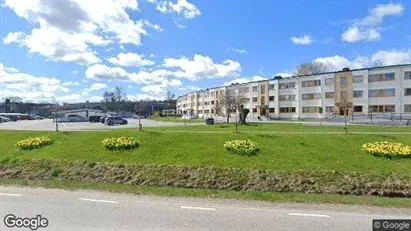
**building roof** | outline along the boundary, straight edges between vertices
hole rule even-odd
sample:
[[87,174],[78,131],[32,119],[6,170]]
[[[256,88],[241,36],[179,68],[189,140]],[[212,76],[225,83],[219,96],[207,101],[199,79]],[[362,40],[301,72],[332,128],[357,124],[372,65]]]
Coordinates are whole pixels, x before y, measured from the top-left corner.
[[[281,79],[283,80],[289,78],[297,78],[314,76],[319,75],[333,74],[337,73],[348,72],[359,71],[366,70],[370,71],[371,70],[386,68],[394,68],[410,66],[411,68],[411,63],[409,64],[405,64],[391,65],[375,67],[368,68],[350,69],[346,71],[345,70],[326,72],[316,74],[302,75],[294,76],[283,78]],[[251,81],[246,83],[242,83],[234,84],[226,86],[220,86],[216,87],[206,88],[208,90],[215,89],[223,87],[228,87],[233,85],[237,86],[255,83],[264,82],[271,80],[274,80],[272,79],[265,79],[267,80]],[[197,92],[206,91],[202,89],[202,90],[190,92],[188,93],[178,97],[177,100],[190,94]]]

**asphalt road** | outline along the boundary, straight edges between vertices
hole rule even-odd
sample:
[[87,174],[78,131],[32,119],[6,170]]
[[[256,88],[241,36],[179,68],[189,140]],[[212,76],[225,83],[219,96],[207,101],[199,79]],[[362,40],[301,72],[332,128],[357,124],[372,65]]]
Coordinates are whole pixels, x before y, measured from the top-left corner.
[[[138,129],[138,119],[128,119],[129,124],[125,125],[120,125],[108,126],[101,123],[77,122],[59,122],[58,127],[59,131],[68,131],[91,130],[109,130],[116,129],[133,128]],[[34,130],[51,131],[55,131],[57,125],[50,119],[46,119],[42,120],[27,120],[12,122],[0,123],[0,130]],[[184,126],[184,123],[170,122],[162,122],[146,119],[142,119],[141,123],[143,127],[151,127],[174,126]],[[203,123],[193,122],[189,122],[185,124],[189,125],[188,126],[192,125],[205,124]]]
[[392,209],[373,207],[364,207],[332,205],[278,204],[274,203],[190,198],[172,198],[110,193],[90,191],[68,191],[51,189],[4,187],[0,186],[0,230],[30,230],[26,228],[6,228],[4,221],[5,215],[12,214],[21,218],[31,218],[40,215],[48,220],[48,226],[37,230],[157,230],[316,230],[372,230],[372,219],[411,219],[411,209]]

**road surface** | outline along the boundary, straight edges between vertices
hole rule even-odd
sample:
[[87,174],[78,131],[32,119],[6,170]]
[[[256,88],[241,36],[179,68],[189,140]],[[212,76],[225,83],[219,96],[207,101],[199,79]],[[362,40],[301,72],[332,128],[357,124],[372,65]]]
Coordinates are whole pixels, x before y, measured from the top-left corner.
[[26,228],[7,228],[3,222],[7,214],[13,214],[17,217],[24,218],[31,218],[37,215],[47,219],[48,226],[37,230],[166,230],[314,230],[372,230],[372,219],[411,219],[411,209],[389,209],[385,208],[331,205],[280,204],[275,203],[189,198],[172,198],[88,191],[68,191],[52,189],[7,187],[0,186],[0,230],[30,230]]

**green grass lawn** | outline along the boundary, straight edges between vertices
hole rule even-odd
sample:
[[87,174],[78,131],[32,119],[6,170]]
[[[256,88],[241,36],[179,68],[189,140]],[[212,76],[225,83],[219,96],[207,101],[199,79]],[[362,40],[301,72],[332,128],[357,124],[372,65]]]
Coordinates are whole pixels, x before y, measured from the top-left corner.
[[151,118],[152,120],[164,122],[178,122],[185,123],[183,122],[189,123],[193,123],[204,122],[204,119],[196,119],[184,120],[180,117],[173,117],[169,116],[171,117],[155,117]]
[[[181,133],[146,131],[114,130],[116,131],[86,132],[47,132],[25,131],[0,131],[0,159],[8,158],[15,159],[51,159],[84,160],[96,162],[140,163],[200,166],[209,165],[220,167],[228,167],[262,169],[267,169],[279,171],[299,171],[334,170],[339,171],[379,173],[387,174],[391,172],[397,172],[411,175],[411,159],[399,159],[389,160],[372,156],[362,151],[361,146],[365,143],[386,140],[411,144],[411,136],[407,135],[329,134],[232,134],[206,133]],[[251,139],[257,142],[261,150],[256,156],[242,156],[229,153],[223,149],[224,142],[234,139]],[[100,143],[105,137],[132,136],[137,138],[141,143],[140,147],[131,151],[114,152],[105,150]],[[27,137],[49,135],[54,141],[53,145],[30,151],[21,151],[16,146],[16,142]],[[267,126],[248,126],[241,129],[279,129],[284,125],[276,124]],[[203,129],[225,130],[210,126]],[[299,125],[293,125],[295,130],[302,129]],[[315,128],[310,129],[336,129],[335,127],[323,128]],[[189,127],[177,129],[195,129]]]

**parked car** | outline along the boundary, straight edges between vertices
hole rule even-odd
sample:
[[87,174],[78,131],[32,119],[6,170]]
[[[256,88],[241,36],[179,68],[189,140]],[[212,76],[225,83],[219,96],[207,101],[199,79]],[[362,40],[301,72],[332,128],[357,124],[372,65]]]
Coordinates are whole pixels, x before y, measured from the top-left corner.
[[10,121],[16,122],[18,120],[18,116],[14,115],[6,115],[8,116],[3,116],[5,117],[9,119],[10,119]]
[[114,116],[110,116],[105,119],[105,124],[108,125],[120,124],[123,125],[128,124],[128,121],[127,120],[122,118],[123,117]]
[[136,119],[143,119],[146,117],[139,115],[133,115],[133,117],[131,118]]
[[105,123],[105,119],[108,117],[101,117],[100,120],[101,123]]
[[9,118],[2,116],[0,116],[0,123],[8,122],[11,120]]
[[103,117],[101,116],[89,116],[89,122],[100,122],[100,119]]

